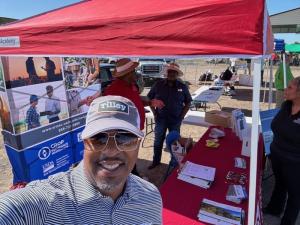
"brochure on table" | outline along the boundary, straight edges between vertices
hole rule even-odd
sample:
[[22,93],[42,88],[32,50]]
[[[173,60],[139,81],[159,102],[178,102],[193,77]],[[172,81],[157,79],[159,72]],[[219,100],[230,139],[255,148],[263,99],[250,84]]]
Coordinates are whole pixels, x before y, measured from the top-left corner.
[[201,203],[200,209],[198,215],[198,219],[203,222],[206,222],[212,224],[216,224],[239,225],[243,224],[244,216],[244,212],[240,207],[236,207],[224,204],[209,200],[204,198]]
[[189,161],[186,161],[183,167],[180,171],[178,175],[178,179],[182,180],[189,183],[193,184],[206,189],[210,187],[215,178],[216,168],[210,167],[205,166],[193,163]]

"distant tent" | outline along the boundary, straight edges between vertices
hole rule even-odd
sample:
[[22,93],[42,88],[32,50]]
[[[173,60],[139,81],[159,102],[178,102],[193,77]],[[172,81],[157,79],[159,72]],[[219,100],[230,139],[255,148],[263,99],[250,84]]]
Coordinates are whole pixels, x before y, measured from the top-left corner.
[[285,47],[285,51],[292,53],[300,53],[300,44],[286,44]]

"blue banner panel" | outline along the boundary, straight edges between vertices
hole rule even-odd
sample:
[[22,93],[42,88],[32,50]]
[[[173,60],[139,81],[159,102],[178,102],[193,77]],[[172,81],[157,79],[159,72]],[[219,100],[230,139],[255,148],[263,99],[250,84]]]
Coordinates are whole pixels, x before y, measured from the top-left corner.
[[84,127],[77,129],[72,132],[72,136],[73,150],[74,163],[76,163],[80,162],[83,158],[84,148],[84,144],[82,139],[81,138],[81,134],[84,128]]
[[274,51],[284,51],[285,49],[285,43],[284,39],[275,39],[274,42]]
[[52,139],[40,144],[33,146],[22,151],[17,151],[6,144],[6,148],[8,156],[13,168],[14,179],[14,183],[24,181],[28,182],[39,179],[44,179],[53,174],[64,171],[67,171],[73,163],[73,159],[72,140],[71,134],[67,134]]
[[275,108],[277,109],[272,109],[260,112],[260,116],[262,131],[264,143],[265,149],[265,154],[268,155],[270,154],[270,146],[273,140],[273,133],[271,129],[271,123],[273,119],[277,114],[279,110],[279,108]]

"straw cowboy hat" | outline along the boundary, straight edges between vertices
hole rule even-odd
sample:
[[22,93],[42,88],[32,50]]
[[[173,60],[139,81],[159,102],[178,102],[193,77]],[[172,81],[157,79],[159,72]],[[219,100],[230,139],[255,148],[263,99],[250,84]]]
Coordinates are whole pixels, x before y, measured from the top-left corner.
[[123,59],[119,59],[116,63],[116,67],[113,74],[114,77],[121,77],[129,73],[130,72],[135,70],[135,69],[139,64],[138,62],[134,62],[132,61],[128,58],[121,58]]
[[167,68],[167,74],[169,70],[172,70],[177,72],[178,74],[178,76],[183,76],[183,72],[179,69],[179,65],[176,63],[170,63]]

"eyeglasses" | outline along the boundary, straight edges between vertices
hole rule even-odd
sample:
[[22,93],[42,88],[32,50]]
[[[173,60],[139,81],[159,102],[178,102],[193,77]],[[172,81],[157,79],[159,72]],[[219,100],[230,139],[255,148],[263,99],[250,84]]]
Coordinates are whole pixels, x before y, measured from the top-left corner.
[[114,139],[115,143],[116,146],[119,151],[132,151],[137,150],[139,144],[140,138],[134,134],[129,132],[123,131],[118,131],[114,133],[104,132],[98,133],[98,134],[90,138],[88,142],[89,149],[87,150],[94,151],[101,151],[105,150],[108,144],[108,141],[110,137]]

